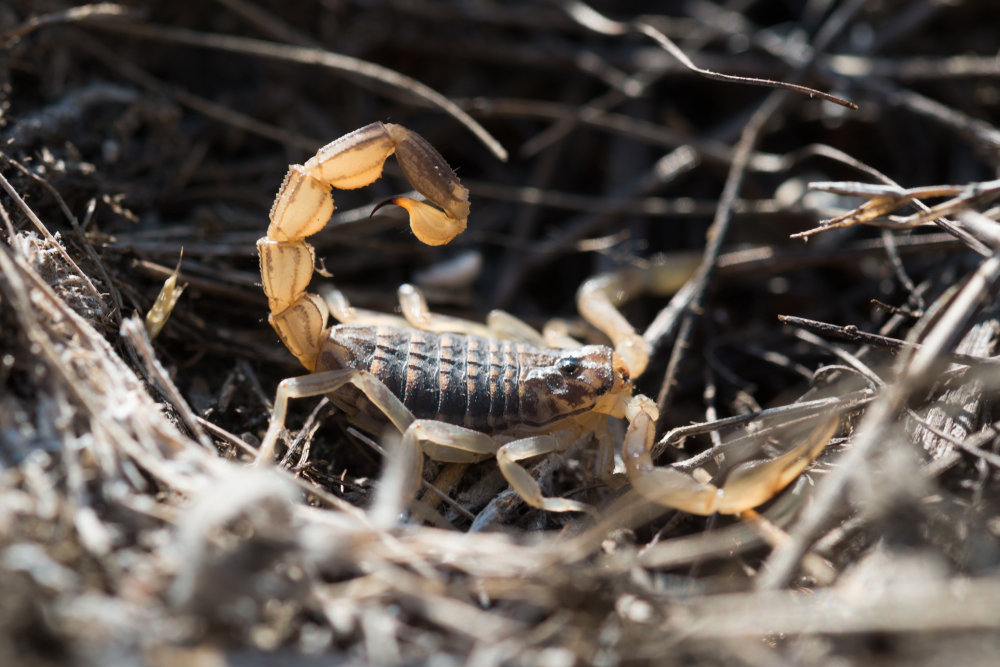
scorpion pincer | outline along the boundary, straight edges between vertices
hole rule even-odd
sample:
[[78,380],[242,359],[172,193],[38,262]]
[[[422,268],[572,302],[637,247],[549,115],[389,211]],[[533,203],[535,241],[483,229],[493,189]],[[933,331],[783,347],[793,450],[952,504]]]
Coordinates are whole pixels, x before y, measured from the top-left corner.
[[[355,309],[334,289],[323,298],[305,291],[313,273],[314,251],[305,238],[321,230],[334,211],[330,188],[355,189],[379,179],[385,160],[394,152],[406,178],[431,204],[398,197],[389,201],[407,209],[413,232],[424,244],[443,245],[465,229],[469,211],[468,192],[438,152],[419,135],[399,125],[374,123],[330,143],[303,165],[292,165],[272,208],[267,235],[258,242],[263,286],[271,308],[270,322],[286,346],[313,374],[280,382],[273,414],[257,460],[270,460],[283,427],[289,398],[326,394],[357,426],[378,434],[387,420],[403,435],[394,451],[404,497],[414,497],[422,479],[423,455],[445,462],[474,462],[495,456],[505,478],[528,505],[550,511],[594,511],[593,506],[570,499],[543,497],[539,484],[518,461],[563,449],[592,434],[599,444],[598,475],[614,489],[625,483],[614,471],[613,441],[606,417],[626,418],[629,423],[622,451],[629,480],[640,494],[654,502],[696,514],[740,513],[763,503],[791,482],[822,450],[838,427],[838,420],[827,420],[801,443],[779,458],[737,466],[720,489],[670,468],[655,467],[650,456],[658,414],[655,404],[645,396],[633,394],[631,363],[642,373],[649,348],[620,315],[608,294],[621,291],[620,279],[592,280],[578,295],[582,314],[616,342],[616,348],[583,345],[547,330],[544,337],[520,320],[497,310],[489,315],[486,325],[430,313],[420,292],[406,284],[399,289],[403,317]],[[342,324],[326,328],[328,313]]]

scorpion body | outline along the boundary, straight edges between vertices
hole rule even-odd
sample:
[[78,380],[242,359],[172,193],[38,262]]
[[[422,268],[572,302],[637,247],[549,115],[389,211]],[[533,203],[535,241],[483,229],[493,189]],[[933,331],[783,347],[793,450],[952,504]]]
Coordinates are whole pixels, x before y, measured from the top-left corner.
[[[439,421],[494,435],[517,427],[546,428],[559,420],[589,412],[600,398],[615,389],[614,368],[625,368],[610,347],[590,346],[572,350],[538,348],[526,343],[450,333],[439,334],[395,327],[342,325],[332,328],[317,363],[316,372],[349,369],[367,371],[388,388],[416,418]],[[360,391],[347,386],[330,397],[349,414],[358,412]],[[380,411],[364,411],[371,420],[384,421]]]
[[[659,411],[648,397],[632,395],[632,379],[646,367],[650,346],[616,310],[630,292],[652,290],[665,281],[645,275],[612,275],[589,280],[577,295],[581,314],[609,336],[616,347],[584,346],[553,329],[544,336],[514,317],[495,310],[484,325],[430,313],[419,290],[405,285],[399,291],[404,318],[352,308],[336,289],[322,297],[306,291],[312,277],[315,252],[305,239],[321,230],[333,212],[330,188],[355,189],[378,180],[385,160],[394,152],[408,181],[429,203],[396,196],[388,202],[406,209],[416,238],[430,245],[443,245],[466,228],[469,209],[468,192],[440,155],[422,137],[399,125],[373,123],[326,146],[303,165],[293,165],[279,191],[266,236],[258,242],[263,287],[271,309],[270,322],[288,349],[314,374],[285,380],[278,387],[271,423],[259,449],[259,461],[271,460],[286,417],[289,398],[326,394],[359,426],[378,435],[388,419],[403,437],[389,446],[389,460],[373,513],[387,525],[397,521],[401,502],[414,497],[422,479],[424,454],[444,462],[472,462],[495,456],[500,469],[513,488],[529,505],[548,511],[595,511],[591,505],[565,498],[544,498],[537,481],[518,463],[523,459],[563,450],[591,433],[598,443],[598,476],[615,489],[625,482],[615,471],[614,447],[606,417],[626,418],[630,423],[621,449],[625,468],[636,491],[653,502],[701,515],[744,512],[770,499],[809,465],[837,430],[838,419],[828,419],[782,457],[734,467],[722,487],[699,481],[672,468],[655,466],[651,453]],[[327,329],[326,320],[331,314],[343,324]]]

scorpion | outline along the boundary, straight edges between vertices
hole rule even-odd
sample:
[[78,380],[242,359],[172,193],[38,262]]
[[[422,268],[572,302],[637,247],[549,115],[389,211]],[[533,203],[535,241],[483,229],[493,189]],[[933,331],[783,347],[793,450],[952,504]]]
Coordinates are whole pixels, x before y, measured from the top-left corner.
[[[355,308],[335,289],[323,297],[306,291],[314,269],[315,252],[305,239],[323,229],[335,209],[330,189],[357,189],[378,180],[385,162],[394,152],[405,177],[426,202],[396,196],[387,202],[406,208],[414,236],[428,245],[444,245],[467,227],[469,193],[443,158],[422,136],[401,126],[377,122],[346,135],[319,150],[305,165],[291,165],[272,207],[267,235],[258,241],[262,281],[271,312],[269,321],[282,341],[312,374],[282,381],[277,390],[272,416],[257,461],[271,461],[291,398],[326,395],[354,422],[374,432],[387,420],[403,435],[389,455],[401,458],[403,497],[415,497],[422,479],[424,454],[440,462],[477,462],[494,456],[505,479],[529,506],[552,512],[596,511],[591,505],[567,498],[544,497],[538,483],[519,462],[530,457],[563,450],[592,433],[598,443],[599,479],[616,490],[625,484],[624,476],[614,473],[614,444],[606,417],[626,418],[628,425],[622,448],[627,477],[637,492],[652,502],[698,515],[741,514],[767,501],[792,481],[819,455],[838,428],[838,419],[827,420],[800,443],[778,458],[741,464],[730,471],[721,487],[671,468],[654,466],[651,453],[659,413],[653,400],[633,393],[633,379],[644,371],[650,348],[614,307],[626,279],[616,274],[589,280],[577,294],[582,316],[610,336],[615,348],[579,344],[554,330],[541,335],[527,324],[502,311],[493,311],[483,324],[430,313],[422,293],[407,284],[398,290],[403,317]],[[326,327],[330,314],[341,324]],[[626,281],[635,289],[637,277]]]

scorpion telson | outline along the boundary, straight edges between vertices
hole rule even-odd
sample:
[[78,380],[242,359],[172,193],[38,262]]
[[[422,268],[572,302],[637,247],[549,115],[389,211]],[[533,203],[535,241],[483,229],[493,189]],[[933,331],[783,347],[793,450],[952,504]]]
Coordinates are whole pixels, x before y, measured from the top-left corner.
[[[583,437],[595,437],[598,444],[598,476],[616,489],[626,481],[614,471],[614,448],[607,417],[626,418],[629,423],[622,452],[628,477],[638,492],[653,502],[697,514],[742,513],[772,498],[816,458],[839,427],[837,418],[825,420],[807,437],[779,458],[736,466],[720,489],[672,469],[655,467],[650,456],[658,413],[652,400],[632,393],[632,379],[640,376],[648,361],[649,345],[615,309],[633,292],[674,290],[692,270],[661,265],[645,273],[623,272],[590,279],[577,293],[581,315],[611,338],[616,347],[582,346],[557,325],[547,326],[544,335],[507,313],[492,311],[485,325],[431,313],[421,292],[408,284],[398,290],[403,317],[352,308],[341,293],[331,288],[322,296],[305,292],[313,273],[314,251],[305,239],[321,230],[334,211],[330,188],[355,189],[379,179],[384,162],[394,151],[407,179],[432,205],[400,197],[389,200],[409,211],[412,230],[419,240],[430,245],[445,244],[465,229],[469,211],[468,192],[438,152],[420,136],[398,125],[374,123],[330,143],[303,165],[292,165],[273,205],[267,236],[258,242],[263,286],[271,309],[270,322],[286,346],[313,374],[280,382],[271,422],[261,445],[258,461],[270,461],[284,424],[288,399],[325,394],[359,427],[378,435],[388,421],[404,435],[392,452],[399,483],[382,486],[406,497],[414,496],[422,479],[423,455],[445,462],[472,462],[495,456],[501,471],[516,492],[531,506],[552,511],[594,511],[594,507],[571,499],[543,497],[539,485],[518,461],[566,448]],[[327,329],[328,313],[343,324]]]

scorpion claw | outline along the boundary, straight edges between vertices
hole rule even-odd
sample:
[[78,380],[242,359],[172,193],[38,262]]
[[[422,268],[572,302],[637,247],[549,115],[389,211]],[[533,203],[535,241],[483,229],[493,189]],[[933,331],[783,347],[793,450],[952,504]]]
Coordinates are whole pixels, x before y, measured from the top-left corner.
[[809,465],[821,453],[838,429],[840,421],[836,416],[825,419],[794,447],[778,458],[741,464],[732,470],[721,488],[709,483],[700,482],[690,476],[670,467],[656,467],[652,460],[651,451],[655,428],[655,409],[633,399],[626,411],[630,424],[622,450],[629,478],[640,495],[655,503],[697,515],[707,516],[716,513],[731,515],[739,514],[760,505],[774,497]]

